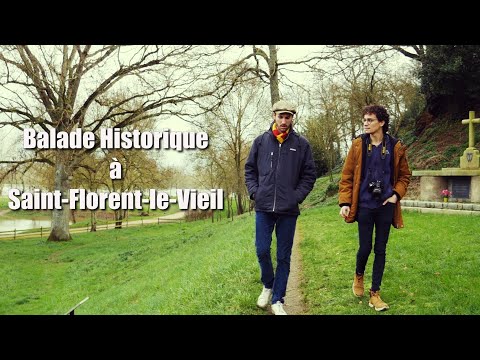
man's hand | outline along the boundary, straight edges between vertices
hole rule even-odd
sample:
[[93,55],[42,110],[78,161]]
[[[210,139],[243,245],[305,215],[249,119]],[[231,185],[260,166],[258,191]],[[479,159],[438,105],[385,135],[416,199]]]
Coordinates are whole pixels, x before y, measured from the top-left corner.
[[393,203],[395,204],[398,200],[397,196],[398,195],[394,194],[392,196],[386,199],[383,203],[383,205],[387,204],[387,202]]
[[341,210],[340,208],[340,212],[339,214],[344,218],[345,218],[349,215],[350,211],[350,206],[342,206]]

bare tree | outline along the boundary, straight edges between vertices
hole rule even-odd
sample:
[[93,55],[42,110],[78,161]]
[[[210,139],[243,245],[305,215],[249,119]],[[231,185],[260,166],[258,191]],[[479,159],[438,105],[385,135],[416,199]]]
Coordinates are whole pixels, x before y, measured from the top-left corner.
[[[155,161],[149,157],[147,151],[143,150],[121,150],[108,151],[105,155],[107,159],[116,158],[122,165],[122,175],[121,179],[112,180],[109,176],[103,176],[104,181],[102,185],[106,187],[111,192],[125,192],[132,191],[137,189],[162,188],[166,186],[167,182],[161,175],[160,170]],[[119,209],[114,211],[116,224],[115,228],[121,228],[123,219],[124,219],[128,210],[124,209]],[[104,169],[108,169],[106,166]]]
[[[96,153],[95,153],[83,159],[82,164],[74,174],[71,184],[73,187],[78,188],[82,187],[89,191],[94,192],[100,191],[102,186],[107,180],[108,174],[105,170],[110,162],[110,159],[104,156],[100,156]],[[90,210],[90,231],[92,232],[96,231],[97,219],[97,210]]]
[[333,181],[333,177],[332,170],[337,163],[340,152],[340,136],[348,123],[348,114],[349,110],[347,104],[342,88],[337,84],[325,81],[318,84],[313,99],[315,105],[311,118],[307,119],[306,124],[306,133],[311,144],[317,166],[317,171],[321,174],[328,172],[330,176],[330,180]]
[[[220,55],[227,48],[194,46],[78,46],[1,46],[0,51],[0,127],[11,126],[21,131],[27,127],[47,132],[52,129],[69,132],[77,128],[97,133],[101,127],[107,126],[114,122],[117,129],[146,120],[164,115],[184,117],[189,115],[205,113],[215,107],[231,89],[237,79],[231,65],[223,67],[219,64]],[[22,160],[5,160],[1,162],[10,165],[4,175],[33,163],[42,163],[55,167],[55,189],[60,190],[65,198],[73,171],[81,165],[83,157],[89,155],[99,147],[99,137],[93,149],[60,150],[46,151],[37,148]],[[51,232],[48,240],[55,241],[71,239],[68,222],[68,210],[53,210]]]
[[[404,56],[417,61],[421,63],[424,58],[426,50],[426,45],[333,45],[329,46],[326,46],[324,51],[319,54],[319,58],[324,58],[333,59],[344,65],[335,70],[339,72],[343,71],[345,67],[349,67],[360,61],[373,57],[390,57],[396,54],[401,54]],[[318,62],[310,66],[318,71],[319,69]]]
[[[233,216],[232,209],[232,200],[229,194],[233,193],[234,185],[237,182],[233,179],[232,172],[224,165],[229,162],[226,159],[227,157],[222,149],[215,149],[211,146],[203,151],[195,154],[194,176],[198,185],[208,188],[223,188],[226,194],[227,208],[227,217]],[[212,211],[212,222],[214,216]]]
[[[349,112],[344,113],[341,120],[342,124],[340,137],[344,139],[346,149],[350,140],[355,137],[362,128],[361,115],[362,108],[366,105],[374,103],[380,103],[384,105],[390,110],[392,123],[391,134],[396,135],[402,124],[403,117],[408,107],[412,102],[418,87],[415,77],[412,73],[412,68],[408,66],[398,66],[396,61],[400,56],[388,46],[369,47],[365,46],[335,46],[331,52],[332,60],[328,66],[318,70],[318,79],[317,84],[321,84],[315,92],[314,98],[322,97],[321,93],[327,91],[337,93],[337,98]],[[314,107],[323,106],[317,100]],[[343,94],[338,96],[340,90]]]
[[[236,62],[235,65],[242,68],[244,74],[252,74],[263,82],[270,89],[270,100],[272,105],[276,102],[280,100],[281,96],[280,85],[282,81],[287,81],[290,83],[296,83],[287,77],[287,72],[292,71],[292,67],[298,69],[295,71],[303,71],[299,68],[304,67],[306,72],[310,68],[314,68],[318,69],[324,60],[330,59],[332,55],[329,53],[313,53],[306,57],[297,60],[287,61],[281,61],[281,49],[276,45],[261,46],[253,44],[251,52],[247,54]],[[247,82],[250,78],[246,78]]]
[[218,166],[222,168],[222,172],[226,172],[232,175],[234,180],[233,189],[236,198],[237,206],[237,214],[241,214],[244,212],[243,205],[246,192],[244,177],[244,171],[245,161],[248,156],[248,142],[258,131],[259,118],[263,120],[262,115],[269,112],[265,105],[261,90],[257,80],[240,85],[225,98],[223,104],[206,117],[205,126],[210,135],[210,145],[224,154],[222,163],[218,161],[219,157],[216,156]]

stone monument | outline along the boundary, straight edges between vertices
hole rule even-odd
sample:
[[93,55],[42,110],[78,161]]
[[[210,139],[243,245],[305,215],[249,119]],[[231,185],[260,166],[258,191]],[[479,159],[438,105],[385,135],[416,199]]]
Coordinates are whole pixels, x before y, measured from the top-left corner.
[[468,124],[469,128],[469,143],[468,147],[460,158],[460,168],[443,168],[440,170],[423,170],[413,171],[411,175],[420,177],[420,200],[430,201],[441,198],[441,193],[443,189],[447,189],[453,193],[451,201],[480,203],[480,155],[479,150],[475,148],[474,124],[480,124],[480,119],[475,117],[475,111],[469,111],[469,118],[461,121],[462,124]]

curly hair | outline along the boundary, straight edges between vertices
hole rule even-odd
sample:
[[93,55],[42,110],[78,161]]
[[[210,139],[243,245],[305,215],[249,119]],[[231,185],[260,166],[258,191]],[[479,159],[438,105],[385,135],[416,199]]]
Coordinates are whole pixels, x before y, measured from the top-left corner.
[[389,115],[385,107],[384,107],[380,105],[368,105],[363,108],[362,117],[366,114],[375,114],[377,118],[379,121],[383,121],[385,122],[383,126],[383,131],[385,134],[388,130],[389,124]]

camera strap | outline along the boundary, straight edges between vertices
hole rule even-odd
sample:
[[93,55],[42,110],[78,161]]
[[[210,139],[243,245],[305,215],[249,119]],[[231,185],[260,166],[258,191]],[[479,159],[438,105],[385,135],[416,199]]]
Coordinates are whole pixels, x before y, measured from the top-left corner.
[[[382,142],[381,156],[381,160],[386,160],[387,150],[386,142],[386,138],[387,134],[384,134],[384,136]],[[367,157],[371,157],[373,150],[373,146],[371,142],[370,136],[367,136],[365,140],[366,140],[367,150]],[[372,179],[373,180],[377,179],[378,175],[376,174],[377,169],[374,169],[375,173],[372,173],[372,170],[369,166],[367,173],[367,177]],[[381,166],[379,170],[383,173],[385,173],[385,167],[388,165],[386,161],[381,161]]]
[[[386,156],[386,139],[385,141],[386,134],[385,134],[382,141],[381,159],[384,160],[385,160]],[[366,140],[367,140],[367,156],[370,157],[372,153],[372,146],[370,137],[368,136]]]

